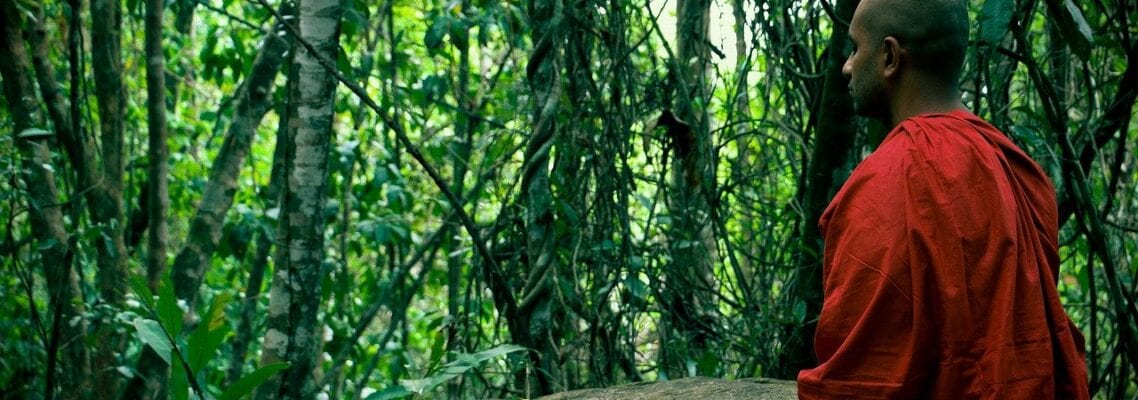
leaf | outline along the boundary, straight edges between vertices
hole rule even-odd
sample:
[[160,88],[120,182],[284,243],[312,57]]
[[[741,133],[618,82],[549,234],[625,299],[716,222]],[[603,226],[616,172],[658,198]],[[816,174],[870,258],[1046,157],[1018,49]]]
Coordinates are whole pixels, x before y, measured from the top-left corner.
[[796,322],[800,324],[804,322],[806,318],[807,311],[805,301],[800,300],[795,303],[793,310],[794,317]]
[[170,342],[160,324],[156,321],[143,318],[139,318],[134,320],[133,324],[141,339],[155,351],[167,364],[171,364],[171,357],[172,347]]
[[443,44],[443,38],[450,30],[451,18],[445,14],[441,14],[432,21],[431,25],[426,32],[424,38],[424,44],[432,55],[437,53],[441,48]]
[[129,284],[139,298],[139,300],[143,302],[145,308],[149,310],[154,308],[153,299],[153,295],[144,277],[139,274],[132,274],[129,280]]
[[404,380],[402,386],[413,393],[420,394],[428,392],[442,384],[462,374],[460,373],[452,373],[448,372],[434,375],[423,379],[409,380]]
[[52,136],[53,132],[42,129],[33,127],[22,130],[17,136],[18,138],[25,139],[32,139],[36,138]]
[[251,393],[269,378],[278,372],[286,368],[290,365],[287,361],[263,366],[250,374],[243,377],[234,383],[218,396],[216,400],[237,400]]
[[169,391],[172,400],[189,400],[191,391],[184,367],[180,365],[173,368],[172,366],[169,384],[170,388]]
[[980,35],[982,40],[988,44],[990,49],[996,48],[1007,33],[1014,11],[1014,0],[986,0],[983,5],[980,21]]
[[364,400],[390,400],[402,398],[408,396],[416,394],[410,391],[401,385],[397,386],[392,386],[387,388],[382,391],[371,394]]
[[460,366],[468,369],[488,360],[504,355],[515,352],[525,351],[528,349],[521,346],[509,344],[505,344],[487,350],[472,354],[458,354],[455,361],[447,364],[449,366]]
[[188,339],[187,350],[187,360],[193,373],[200,372],[212,358],[229,332],[229,328],[224,319],[224,306],[229,300],[229,295],[222,293],[214,297],[209,312],[205,315],[203,320]]
[[183,317],[183,312],[177,305],[177,300],[173,290],[171,281],[168,278],[161,281],[158,288],[159,297],[156,309],[156,313],[163,326],[168,329],[172,336],[180,335],[182,329]]
[[1081,60],[1088,61],[1093,41],[1093,33],[1080,8],[1071,0],[1047,0],[1046,4],[1049,12],[1059,25],[1061,34],[1071,49]]

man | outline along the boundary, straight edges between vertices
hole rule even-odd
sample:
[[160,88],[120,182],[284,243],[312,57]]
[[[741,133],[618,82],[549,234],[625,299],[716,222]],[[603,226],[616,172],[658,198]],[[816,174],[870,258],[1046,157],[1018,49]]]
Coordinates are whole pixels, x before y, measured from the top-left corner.
[[815,349],[821,365],[798,374],[799,398],[996,399],[1086,399],[1088,394],[1083,338],[1062,308],[1056,288],[1058,273],[1057,208],[1053,186],[1040,168],[1000,132],[965,109],[957,86],[967,44],[967,2],[947,0],[862,0],[848,30],[855,49],[843,67],[857,113],[882,120],[894,127],[877,150],[857,167],[819,221],[825,240],[823,276],[825,296],[816,334]]

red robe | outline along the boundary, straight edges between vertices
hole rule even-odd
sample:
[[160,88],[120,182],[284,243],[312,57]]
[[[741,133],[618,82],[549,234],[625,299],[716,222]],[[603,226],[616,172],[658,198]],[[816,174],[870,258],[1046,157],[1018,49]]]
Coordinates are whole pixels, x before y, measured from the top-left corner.
[[823,275],[824,301],[816,332],[815,347],[820,366],[798,373],[799,399],[1089,399],[1083,337],[1063,309],[1055,286],[1058,275],[1058,216],[1054,189],[1042,169],[998,130],[965,110],[946,114],[927,114],[905,120],[888,135],[879,148],[856,168],[819,221],[825,242]]

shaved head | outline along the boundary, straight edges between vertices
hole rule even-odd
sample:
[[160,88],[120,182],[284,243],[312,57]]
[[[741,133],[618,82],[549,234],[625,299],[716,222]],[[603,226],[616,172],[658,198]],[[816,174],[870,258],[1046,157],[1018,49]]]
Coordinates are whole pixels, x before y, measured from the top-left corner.
[[865,32],[867,39],[872,43],[878,43],[886,37],[894,37],[911,55],[912,66],[927,73],[932,77],[940,79],[955,86],[960,76],[967,46],[969,25],[966,0],[862,0],[856,11],[854,18]]

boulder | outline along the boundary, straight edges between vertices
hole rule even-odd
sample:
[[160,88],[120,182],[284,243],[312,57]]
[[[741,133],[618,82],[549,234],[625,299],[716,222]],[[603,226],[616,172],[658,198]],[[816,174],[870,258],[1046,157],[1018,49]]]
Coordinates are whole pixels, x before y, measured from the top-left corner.
[[540,400],[672,400],[683,399],[706,400],[796,400],[797,395],[795,382],[763,378],[755,378],[735,380],[728,380],[699,377],[694,377],[668,381],[642,382],[600,389],[584,389],[558,393],[540,398]]

